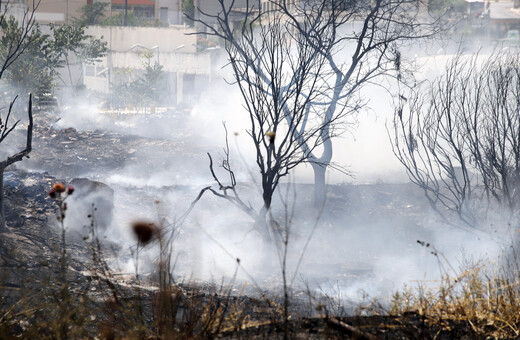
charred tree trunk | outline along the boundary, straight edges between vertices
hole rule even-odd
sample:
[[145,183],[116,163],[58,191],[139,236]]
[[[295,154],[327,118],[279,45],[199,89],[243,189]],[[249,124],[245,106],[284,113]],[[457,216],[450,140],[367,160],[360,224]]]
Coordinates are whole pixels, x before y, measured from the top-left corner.
[[[32,104],[32,95],[29,96],[28,113],[29,123],[27,129],[27,133],[26,148],[12,156],[8,157],[3,161],[0,162],[0,233],[8,231],[6,224],[5,218],[4,203],[5,200],[3,188],[3,178],[4,170],[9,166],[17,162],[21,161],[24,157],[28,157],[28,156],[32,149],[32,135],[33,127]],[[2,133],[2,141],[13,130],[5,125],[5,129]],[[9,109],[8,116],[11,114],[12,104]]]
[[4,200],[5,200],[3,192],[3,183],[4,169],[0,167],[0,233],[3,233],[8,231],[8,230],[5,223],[5,219]]

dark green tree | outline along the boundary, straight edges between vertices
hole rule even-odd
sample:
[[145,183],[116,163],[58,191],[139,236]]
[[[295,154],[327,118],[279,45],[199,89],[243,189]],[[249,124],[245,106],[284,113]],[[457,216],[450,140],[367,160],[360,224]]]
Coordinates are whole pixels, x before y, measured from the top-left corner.
[[121,108],[130,108],[139,109],[154,106],[158,104],[161,104],[166,92],[167,87],[166,76],[162,66],[157,63],[153,64],[153,65],[149,62],[144,65],[145,68],[143,73],[135,78],[132,74],[128,74],[128,79],[115,87],[112,90],[114,94],[113,98],[114,106]]
[[[76,24],[68,25],[51,25],[52,36],[42,33],[39,26],[35,25],[30,32],[25,35],[27,43],[24,47],[24,52],[11,62],[3,78],[8,84],[7,91],[21,91],[33,93],[37,100],[46,96],[52,92],[56,84],[56,79],[61,80],[63,84],[75,87],[79,86],[72,81],[71,65],[73,61],[79,62],[82,68],[84,64],[92,63],[104,56],[107,51],[106,43],[85,33],[85,26]],[[4,60],[9,54],[14,44],[19,40],[25,31],[12,16],[2,22],[3,35],[0,39],[0,55]],[[63,67],[67,68],[69,76],[68,82],[61,78],[58,71]]]
[[[151,20],[148,18],[138,15],[133,11],[128,11],[127,16],[127,21],[126,26],[135,27],[144,27],[142,26],[151,27],[159,27],[166,26],[168,25],[163,23],[159,20]],[[123,26],[123,21],[124,13],[122,12],[110,17],[107,17],[100,21],[100,25],[107,26]]]
[[166,79],[164,70],[162,65],[156,63],[153,65],[146,65],[145,71],[143,75],[139,77],[137,81],[138,87],[144,93],[146,102],[150,105],[155,104],[160,102],[165,93],[166,85]]
[[193,24],[193,19],[195,14],[195,10],[194,1],[192,0],[183,0],[182,5],[182,11],[186,17],[186,23],[190,26],[194,25]]
[[85,25],[74,24],[70,25],[50,25],[53,36],[51,47],[56,55],[62,62],[61,66],[66,67],[69,75],[69,83],[60,78],[63,83],[76,88],[81,84],[74,84],[72,77],[71,64],[74,61],[80,62],[81,68],[86,64],[90,64],[96,62],[100,58],[106,55],[108,50],[107,43],[103,41],[85,33]]
[[81,26],[99,25],[105,17],[105,13],[109,4],[104,2],[97,2],[85,5],[80,8],[79,12],[81,13],[80,17],[75,20],[76,23]]
[[51,91],[54,85],[54,79],[57,69],[60,65],[56,52],[51,45],[51,41],[48,35],[43,34],[38,26],[35,24],[30,32],[26,32],[25,28],[17,23],[13,16],[8,19],[2,20],[1,26],[3,34],[0,40],[0,56],[1,60],[7,60],[12,53],[13,46],[16,46],[18,41],[24,39],[23,52],[18,55],[16,59],[12,60],[4,71],[2,79],[6,80],[9,86],[5,91],[10,92],[10,96],[14,97],[15,93],[24,92],[30,92],[39,97]]
[[452,12],[464,13],[468,8],[468,2],[463,0],[428,0],[428,10],[434,13],[443,12],[454,13]]

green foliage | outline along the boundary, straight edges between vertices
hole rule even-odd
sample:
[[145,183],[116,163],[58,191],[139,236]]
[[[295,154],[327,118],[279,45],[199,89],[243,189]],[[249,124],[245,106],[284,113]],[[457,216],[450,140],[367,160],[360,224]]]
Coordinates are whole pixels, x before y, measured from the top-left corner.
[[[28,43],[23,52],[4,73],[4,78],[10,86],[6,91],[13,90],[16,92],[10,95],[13,96],[21,90],[27,92],[31,92],[37,97],[42,96],[51,91],[55,84],[54,80],[57,70],[61,65],[59,58],[52,45],[52,41],[48,35],[43,34],[37,25],[27,36]],[[0,40],[0,58],[4,60],[12,48],[13,44],[19,41],[23,31],[13,16],[6,20],[2,21],[2,28],[3,34]]]
[[218,44],[214,41],[201,36],[197,36],[196,43],[197,50],[201,51],[207,49],[207,48],[216,47],[217,45]]
[[166,86],[166,80],[165,73],[163,70],[163,66],[156,63],[153,66],[147,65],[145,72],[142,76],[137,79],[138,87],[140,87],[146,95],[148,102],[152,101],[156,103],[159,102],[162,96],[165,92]]
[[192,0],[183,0],[182,5],[182,12],[191,17],[195,16],[194,15],[195,8],[194,5],[194,1]]
[[59,58],[63,57],[67,59],[73,53],[78,59],[84,63],[92,63],[105,56],[108,50],[107,43],[103,41],[85,33],[85,26],[77,24],[67,25],[56,25],[52,24],[50,25],[53,36],[52,46]]
[[466,11],[468,7],[468,3],[463,0],[428,0],[428,7],[429,11],[434,13],[451,12],[457,12],[461,13]]
[[53,35],[53,39],[51,45],[57,56],[63,62],[63,66],[67,67],[69,77],[69,81],[59,78],[63,83],[72,86],[77,89],[80,84],[74,84],[71,71],[71,57],[74,56],[82,65],[87,64],[92,64],[100,58],[106,55],[107,49],[107,43],[103,41],[85,33],[85,26],[75,23],[71,25],[57,25],[51,24],[50,27]]
[[235,37],[239,37],[242,33],[243,30],[251,34],[251,30],[255,30],[258,26],[258,22],[253,22],[250,18],[246,18],[246,19],[240,21],[236,23],[233,27],[233,36]]
[[94,2],[96,3],[89,4],[82,6],[79,10],[81,14],[77,20],[76,18],[76,23],[82,26],[99,25],[105,16],[106,10],[110,3],[98,2]]
[[116,108],[129,108],[138,110],[142,108],[152,107],[162,102],[162,100],[165,96],[167,87],[166,76],[162,66],[157,63],[151,65],[149,62],[145,67],[144,73],[132,80],[132,74],[128,72],[126,75],[129,79],[116,86],[112,89],[113,93],[112,101]]
[[[150,19],[137,15],[136,15],[134,11],[128,11],[127,16],[127,26],[134,27],[162,27],[167,25],[158,20],[150,21]],[[105,18],[100,21],[100,25],[107,26],[123,26],[123,22],[124,12],[121,12],[113,16]]]
[[[33,93],[37,99],[47,96],[51,93],[56,85],[56,79],[59,69],[65,67],[70,68],[70,57],[74,55],[81,63],[91,63],[104,56],[107,51],[106,43],[89,35],[85,34],[85,26],[77,25],[50,25],[52,36],[42,33],[38,25],[29,34],[26,41],[28,42],[23,52],[4,73],[4,78],[11,89],[15,89],[16,94],[20,91]],[[0,40],[0,58],[5,59],[13,45],[19,41],[23,31],[13,16],[2,22],[2,28],[3,34]]]
[[194,18],[195,12],[194,0],[183,0],[182,3],[182,11],[187,18],[186,21],[189,26],[193,25],[193,20],[189,19],[192,18]]
[[[101,25],[108,26],[123,26],[123,22],[124,12],[121,12],[113,16],[105,18],[101,21]],[[138,27],[138,26],[142,26],[143,19],[132,11],[128,11],[127,16],[127,26]]]

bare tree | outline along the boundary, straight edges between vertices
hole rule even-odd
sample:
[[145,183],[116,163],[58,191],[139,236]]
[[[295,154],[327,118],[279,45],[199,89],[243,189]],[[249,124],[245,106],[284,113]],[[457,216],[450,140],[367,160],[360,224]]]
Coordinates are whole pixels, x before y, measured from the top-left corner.
[[[5,71],[24,53],[28,46],[32,43],[31,38],[31,32],[35,26],[34,14],[39,5],[39,1],[33,1],[32,6],[27,8],[23,13],[22,18],[16,18],[21,29],[16,31],[16,38],[8,40],[7,47],[0,57],[0,79],[1,79]],[[10,16],[9,11],[11,3],[10,1],[5,1],[3,9],[0,15],[0,30],[9,29],[6,25],[9,17]],[[2,1],[0,0],[0,10],[2,7]]]
[[458,216],[466,227],[481,228],[496,221],[517,222],[520,215],[520,58],[516,51],[509,53],[505,52],[494,54],[484,60],[477,56],[465,56],[460,53],[447,65],[445,73],[438,79],[429,85],[425,94],[416,93],[406,101],[402,98],[394,119],[394,153],[407,170],[410,179],[422,189],[432,206],[450,223],[458,224],[452,215]]
[[[9,66],[20,57],[31,43],[30,33],[35,24],[34,15],[39,2],[33,2],[33,6],[25,10],[20,23],[21,30],[17,30],[16,39],[10,40],[5,52],[0,57],[0,79]],[[3,186],[3,178],[5,169],[9,166],[20,161],[30,153],[32,149],[32,133],[33,127],[32,104],[32,98],[30,94],[28,108],[28,123],[26,137],[26,145],[23,150],[8,157],[4,160],[0,162],[0,232],[7,232],[5,216],[4,203],[5,200]],[[14,104],[17,98],[14,98],[11,102],[4,118],[0,112],[0,143],[6,143],[6,139],[14,130],[20,121],[10,124],[10,119],[12,119],[13,109]],[[0,15],[0,27],[3,29],[6,22],[9,8],[9,0]]]
[[[5,169],[9,166],[20,161],[30,153],[32,149],[32,133],[33,127],[32,104],[32,96],[29,97],[28,114],[29,121],[26,136],[26,147],[21,151],[8,157],[4,160],[0,162],[0,232],[6,232],[7,230],[5,218],[4,202],[5,200],[3,186],[3,178]],[[11,116],[14,102],[15,104],[16,97],[11,103],[5,118],[5,122],[0,115],[0,143],[2,143],[7,136],[12,132],[19,122],[19,120],[9,126],[9,120]]]
[[223,41],[234,76],[234,81],[240,89],[250,121],[249,133],[256,148],[256,157],[262,178],[264,209],[269,209],[272,196],[280,178],[301,163],[310,163],[315,173],[315,201],[318,206],[324,202],[326,170],[331,164],[333,149],[331,139],[345,127],[345,117],[354,115],[365,102],[358,95],[361,88],[397,67],[401,67],[399,44],[407,41],[433,36],[438,32],[440,20],[427,21],[420,16],[421,1],[409,0],[342,1],[338,0],[318,1],[266,1],[263,8],[261,1],[245,0],[242,22],[232,22],[236,16],[235,1],[217,0],[220,5],[218,13],[205,13],[199,9],[200,17],[196,22],[204,27],[207,34]]

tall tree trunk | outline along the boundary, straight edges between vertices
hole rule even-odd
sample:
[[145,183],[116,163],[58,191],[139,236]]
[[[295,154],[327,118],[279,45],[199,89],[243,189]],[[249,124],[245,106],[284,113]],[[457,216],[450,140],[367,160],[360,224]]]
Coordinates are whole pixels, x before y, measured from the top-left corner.
[[262,238],[264,244],[270,244],[271,242],[271,238],[269,229],[268,214],[269,209],[264,205],[260,211],[258,215],[257,219],[255,222],[255,229],[261,234]]
[[8,231],[8,230],[5,223],[5,219],[4,200],[5,200],[4,195],[3,184],[4,168],[1,168],[0,171],[0,233],[3,233]]
[[260,269],[262,272],[269,273],[276,269],[276,250],[275,243],[272,238],[271,231],[271,224],[269,212],[269,209],[264,205],[260,211],[255,225],[256,230],[261,234],[262,238],[261,245],[259,245],[261,252],[260,258],[261,260],[261,267]]
[[[316,158],[310,163],[313,169],[314,173],[314,183],[315,199],[314,203],[316,208],[321,209],[325,203],[326,195],[326,170],[332,159],[333,152],[333,148],[332,141],[330,137],[329,125],[325,125],[321,132],[321,137],[323,141],[323,150],[322,155],[318,158]],[[329,108],[330,112],[334,112],[335,108]]]
[[311,163],[314,173],[314,195],[315,193],[314,202],[316,207],[321,208],[325,202],[326,194],[326,171],[327,167],[324,165]]

